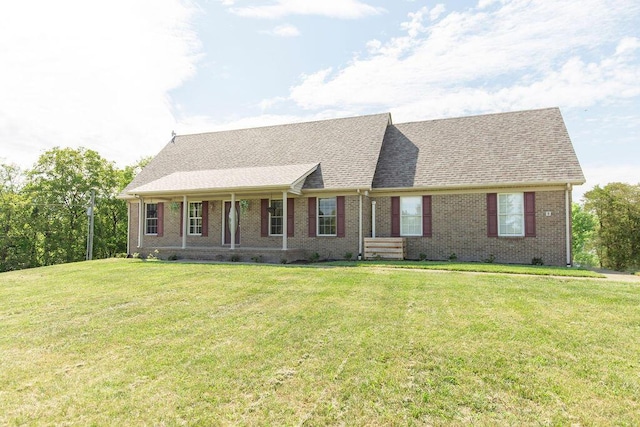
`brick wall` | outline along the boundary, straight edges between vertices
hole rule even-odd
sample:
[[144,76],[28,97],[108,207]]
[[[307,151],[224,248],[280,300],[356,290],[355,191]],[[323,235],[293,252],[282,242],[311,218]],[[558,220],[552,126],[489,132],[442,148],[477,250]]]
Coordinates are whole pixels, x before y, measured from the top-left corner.
[[[432,238],[407,237],[407,259],[418,259],[422,253],[430,260],[447,260],[454,252],[459,261],[483,261],[493,255],[495,262],[530,264],[533,258],[541,258],[546,265],[566,265],[565,220],[564,208],[565,202],[564,191],[537,191],[536,196],[536,237],[487,237],[486,193],[432,195],[432,220],[433,234]],[[391,233],[391,209],[389,197],[374,198],[377,202],[376,211],[377,237],[389,237]],[[551,216],[546,216],[546,212],[550,212]]]
[[[537,191],[536,196],[536,237],[499,238],[487,238],[486,193],[454,194],[432,194],[432,216],[433,236],[429,238],[407,237],[407,258],[417,259],[424,253],[429,260],[447,260],[453,252],[460,261],[483,261],[493,255],[495,262],[530,264],[534,257],[541,258],[546,265],[566,265],[564,191]],[[345,196],[345,237],[308,237],[308,199],[304,197],[294,197],[295,228],[294,236],[288,238],[288,248],[301,250],[308,255],[318,252],[321,259],[343,259],[347,253],[351,253],[354,259],[358,257],[358,237],[359,195]],[[160,247],[180,247],[183,241],[179,234],[180,204],[165,203],[164,224],[164,237],[144,236],[144,245],[142,249],[137,248],[138,230],[138,203],[130,203],[130,251],[144,255]],[[261,237],[260,199],[252,199],[246,212],[240,215],[240,243],[237,248],[282,248],[282,237]],[[389,237],[391,233],[390,197],[363,198],[363,237],[371,237],[371,201],[376,200],[376,237]],[[223,201],[209,201],[208,237],[187,236],[187,246],[191,248],[222,248],[222,219]]]
[[[294,236],[287,239],[287,247],[293,249],[301,249],[310,255],[317,252],[321,259],[343,259],[347,253],[351,253],[354,259],[358,257],[358,234],[359,196],[345,196],[345,237],[322,237],[308,238],[308,199],[304,197],[294,198],[294,215],[295,219]],[[138,248],[138,203],[130,203],[130,253],[138,252],[143,256],[157,248],[182,247],[182,238],[179,233],[180,221],[180,204],[165,203],[164,212],[164,233],[163,237],[144,235],[143,248]],[[250,199],[248,209],[239,216],[240,242],[237,248],[282,248],[282,236],[261,237],[261,199]],[[209,201],[209,236],[187,236],[187,247],[196,248],[221,248],[222,244],[222,216],[224,201]],[[370,203],[363,196],[363,237],[370,236]]]

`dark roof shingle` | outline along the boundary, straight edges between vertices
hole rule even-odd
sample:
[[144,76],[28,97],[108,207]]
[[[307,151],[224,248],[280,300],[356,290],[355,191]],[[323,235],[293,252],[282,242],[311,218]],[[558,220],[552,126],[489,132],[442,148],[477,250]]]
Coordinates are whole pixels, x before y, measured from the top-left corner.
[[126,194],[130,190],[173,173],[217,169],[227,169],[293,165],[309,163],[320,163],[318,169],[307,177],[304,188],[322,189],[370,188],[386,128],[390,120],[390,114],[373,115],[227,131],[177,136],[145,167],[125,189],[122,194]]
[[388,126],[373,183],[373,188],[423,188],[474,187],[522,184],[527,185],[561,183],[582,184],[585,180],[559,110],[555,108],[398,124]]

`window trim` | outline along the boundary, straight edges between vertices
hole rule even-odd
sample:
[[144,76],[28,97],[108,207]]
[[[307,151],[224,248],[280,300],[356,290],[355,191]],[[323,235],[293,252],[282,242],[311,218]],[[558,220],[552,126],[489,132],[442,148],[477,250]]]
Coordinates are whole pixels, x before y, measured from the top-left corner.
[[[526,227],[525,220],[525,209],[524,192],[512,192],[510,193],[498,193],[496,200],[497,208],[496,206],[497,229],[497,233],[498,237],[525,237],[526,232],[525,227]],[[515,196],[519,196],[520,202],[521,212],[518,214],[510,214],[501,212],[501,205],[500,201],[501,197],[508,196]],[[508,234],[503,232],[501,225],[501,217],[507,217],[516,216],[516,215],[520,216],[521,233],[517,234]]]
[[[323,198],[318,197],[316,200],[316,237],[337,237],[338,233],[338,198],[335,196],[331,197],[321,197]],[[335,215],[323,215],[323,217],[331,217],[335,218],[335,232],[332,234],[324,234],[320,233],[321,228],[320,227],[320,208],[321,200],[325,200],[328,199],[333,199],[335,204]]]
[[272,218],[281,218],[283,222],[281,225],[281,229],[284,230],[284,221],[286,220],[284,216],[284,203],[283,199],[269,199],[269,205],[267,206],[273,206],[272,202],[277,201],[278,201],[282,204],[281,209],[282,215],[280,216],[273,216],[268,210],[268,236],[278,237],[282,237],[284,233],[274,234],[272,232]]
[[[144,208],[145,216],[144,220],[145,228],[144,227],[145,233],[143,234],[150,236],[158,236],[159,224],[158,203],[144,203]],[[149,220],[155,220],[155,226],[156,232],[154,233],[149,232]],[[155,205],[155,217],[149,217],[149,209],[148,209],[150,205]]]
[[[187,236],[202,236],[203,224],[203,213],[204,205],[202,201],[188,201],[188,207],[187,211],[188,215],[188,225]],[[200,232],[196,233],[192,232],[192,219],[200,219]],[[191,216],[192,211],[191,206],[196,204],[200,204],[200,216]]]
[[[423,237],[423,196],[399,196],[399,200],[400,232],[400,236],[405,237]],[[403,217],[420,217],[419,224],[420,228],[419,233],[415,234],[409,234],[403,233]],[[417,215],[403,215],[402,204],[403,199],[418,199],[420,208],[419,211],[420,213]]]

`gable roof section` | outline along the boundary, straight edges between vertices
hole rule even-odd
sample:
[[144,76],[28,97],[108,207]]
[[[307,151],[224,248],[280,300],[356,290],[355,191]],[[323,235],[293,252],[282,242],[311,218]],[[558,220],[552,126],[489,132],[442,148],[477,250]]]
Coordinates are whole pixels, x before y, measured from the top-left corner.
[[295,193],[299,193],[299,186],[305,178],[316,170],[318,164],[304,164],[302,165],[272,166],[249,168],[179,172],[175,172],[136,188],[129,190],[130,193],[143,196],[156,195],[201,193],[209,192],[250,190],[281,189]]
[[229,169],[269,167],[309,164],[320,164],[316,170],[307,177],[304,185],[304,189],[343,189],[370,188],[387,126],[391,120],[389,113],[373,115],[227,131],[177,136],[149,163],[121,193],[122,197],[130,197],[133,190],[177,172],[186,172]]
[[585,180],[558,108],[543,109],[390,125],[386,132],[373,183],[373,189],[483,187],[517,185],[582,184]]

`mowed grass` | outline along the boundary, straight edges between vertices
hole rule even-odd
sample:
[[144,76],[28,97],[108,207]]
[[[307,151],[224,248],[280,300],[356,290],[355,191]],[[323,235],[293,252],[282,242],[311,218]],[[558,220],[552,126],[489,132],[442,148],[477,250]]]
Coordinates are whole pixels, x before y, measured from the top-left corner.
[[594,280],[381,269],[377,268],[318,268],[263,265],[182,264],[109,259],[0,274],[0,425],[531,425],[640,425],[640,290],[637,284]]
[[424,261],[404,261],[382,260],[380,261],[334,261],[326,263],[326,265],[349,267],[367,267],[398,268],[432,270],[455,271],[495,273],[520,274],[548,276],[605,278],[605,276],[599,273],[581,268],[575,267],[564,267],[537,265],[507,264],[468,262]]

